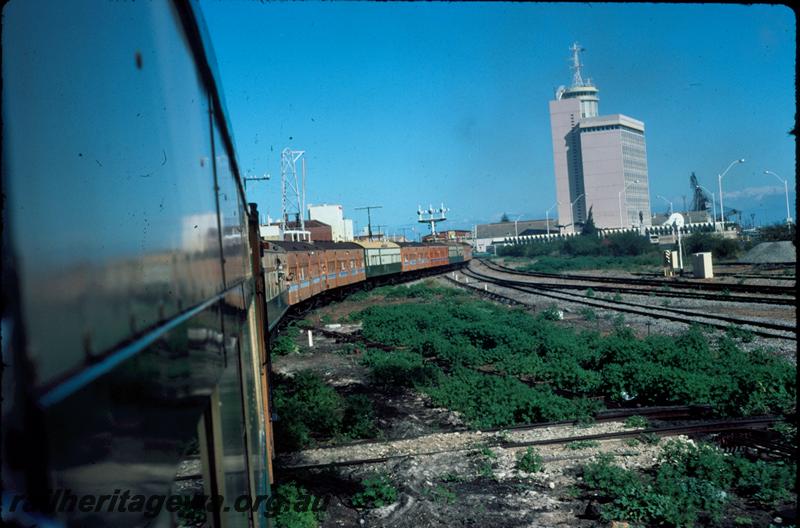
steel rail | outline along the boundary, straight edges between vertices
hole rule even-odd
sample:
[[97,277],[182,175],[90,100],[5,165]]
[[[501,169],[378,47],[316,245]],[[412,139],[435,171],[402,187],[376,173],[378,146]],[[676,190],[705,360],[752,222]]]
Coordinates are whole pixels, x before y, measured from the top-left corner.
[[278,462],[277,466],[283,471],[293,471],[377,464],[410,458],[472,451],[486,447],[514,448],[551,445],[564,445],[574,442],[612,440],[637,437],[653,434],[663,437],[693,434],[708,434],[749,429],[765,429],[784,419],[777,417],[768,416],[742,419],[708,421],[696,424],[661,427],[653,427],[623,431],[515,442],[500,438],[496,438],[462,447],[407,453],[401,453],[379,457],[335,461],[323,463],[289,465]]
[[[730,324],[747,325],[757,328],[750,331],[754,334],[766,337],[796,340],[796,335],[786,335],[763,331],[758,328],[767,328],[787,332],[796,332],[796,327],[766,322],[758,322],[725,316],[694,313],[682,310],[648,306],[620,301],[614,301],[589,298],[566,292],[558,292],[553,289],[523,282],[498,279],[472,271],[461,270],[461,274],[524,293],[534,294],[559,300],[589,305],[590,306],[651,317],[659,317],[687,324],[694,322],[726,330],[730,328]],[[706,320],[705,321],[687,320],[687,316]],[[728,324],[707,321],[710,319],[727,322]],[[462,284],[458,281],[448,277],[451,282]],[[517,303],[521,301],[504,296]],[[679,314],[685,317],[680,317],[670,314]],[[482,291],[473,286],[473,290]]]
[[727,284],[691,282],[683,281],[677,279],[669,281],[663,280],[639,279],[622,279],[610,277],[566,274],[554,274],[538,272],[529,272],[517,270],[482,259],[476,259],[480,262],[490,268],[510,274],[536,277],[589,282],[614,283],[624,283],[630,285],[655,286],[660,287],[667,286],[671,288],[692,289],[711,291],[723,291],[760,294],[795,295],[795,288],[790,286]]

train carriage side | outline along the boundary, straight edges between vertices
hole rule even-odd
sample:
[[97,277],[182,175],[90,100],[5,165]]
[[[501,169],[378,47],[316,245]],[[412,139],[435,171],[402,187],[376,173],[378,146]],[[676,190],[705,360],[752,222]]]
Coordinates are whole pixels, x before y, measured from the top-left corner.
[[403,273],[417,270],[423,268],[423,251],[424,247],[422,244],[415,242],[401,242],[397,244],[400,246],[401,258],[401,269]]
[[370,278],[401,273],[402,269],[400,246],[396,243],[384,241],[360,241],[355,243],[364,248],[365,256],[366,278]]
[[329,265],[327,266],[326,277],[329,281],[329,288],[343,287],[357,282],[365,280],[364,257],[364,251],[363,247],[355,243],[349,242],[340,242],[318,241],[313,244],[328,254],[326,258]]
[[290,305],[289,293],[286,281],[286,277],[288,266],[287,252],[282,248],[272,242],[262,240],[262,264],[264,276],[268,330],[272,331],[285,314]]
[[436,244],[431,244],[430,249],[431,258],[430,259],[431,263],[431,267],[445,267],[449,265],[449,250],[447,245],[438,243],[434,243]]
[[[101,498],[119,487],[132,496],[170,496],[184,454],[196,449],[205,479],[198,483],[208,496],[264,496],[269,493],[271,458],[266,395],[268,391],[263,326],[264,293],[253,270],[261,258],[246,203],[211,50],[195,1],[110,3],[85,0],[57,3],[32,0],[4,5],[2,103],[4,124],[2,192],[6,198],[3,214],[3,359],[7,370],[2,388],[2,499],[17,494],[34,499],[21,511],[3,511],[3,524],[32,526],[171,526],[171,511],[130,510],[67,508],[52,512],[43,501],[51,489],[68,490],[72,496]],[[263,513],[226,507],[203,512],[207,526],[245,527],[267,525]],[[100,26],[108,37],[101,46],[91,46]]]
[[306,300],[314,295],[312,284],[312,274],[315,269],[319,270],[319,258],[316,254],[316,249],[311,243],[291,241],[275,241],[270,243],[285,251],[287,256],[287,266],[285,279],[287,286],[290,305],[294,305]]

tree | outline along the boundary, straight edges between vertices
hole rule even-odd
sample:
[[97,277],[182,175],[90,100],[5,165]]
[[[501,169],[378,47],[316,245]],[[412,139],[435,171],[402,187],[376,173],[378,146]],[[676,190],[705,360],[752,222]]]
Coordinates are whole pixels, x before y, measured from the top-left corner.
[[505,213],[504,212],[500,220],[501,223],[506,223],[510,222],[510,220],[507,214]]
[[581,235],[596,235],[597,231],[593,218],[593,211],[591,205],[587,217],[585,221],[582,226]]
[[692,206],[692,210],[697,211],[705,211],[709,206],[709,197],[699,186],[699,182],[694,172],[692,172],[690,178],[690,186],[693,193]]

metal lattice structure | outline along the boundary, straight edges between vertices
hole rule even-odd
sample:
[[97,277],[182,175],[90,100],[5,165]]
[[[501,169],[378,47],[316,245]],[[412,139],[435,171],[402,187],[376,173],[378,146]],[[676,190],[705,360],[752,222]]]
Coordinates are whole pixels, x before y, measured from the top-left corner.
[[[281,236],[285,239],[288,234],[290,240],[301,241],[308,241],[311,233],[305,229],[304,213],[305,209],[305,184],[306,176],[304,151],[294,150],[287,147],[281,153],[281,181],[282,203],[282,214],[280,224]],[[287,227],[290,214],[295,217],[294,228]],[[298,176],[297,164],[299,160],[302,167]]]

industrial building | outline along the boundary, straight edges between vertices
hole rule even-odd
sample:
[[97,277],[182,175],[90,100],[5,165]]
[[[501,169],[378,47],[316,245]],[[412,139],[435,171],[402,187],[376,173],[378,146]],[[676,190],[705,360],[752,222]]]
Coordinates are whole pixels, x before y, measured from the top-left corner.
[[497,243],[502,243],[509,237],[523,236],[537,234],[554,234],[559,232],[559,228],[554,218],[547,220],[520,220],[516,222],[504,222],[485,224],[478,224],[475,228],[474,247],[476,251],[482,253],[486,252],[491,245]]
[[473,239],[471,230],[460,230],[454,229],[452,230],[447,230],[422,236],[422,242],[459,242],[470,243]]
[[570,233],[578,230],[575,226],[584,223],[591,207],[595,224],[599,228],[626,228],[650,225],[651,214],[650,210],[644,122],[620,114],[600,116],[598,90],[589,79],[583,81],[579,54],[582,50],[576,42],[572,47],[574,72],[572,85],[568,88],[560,87],[549,104],[558,210],[558,222]]

